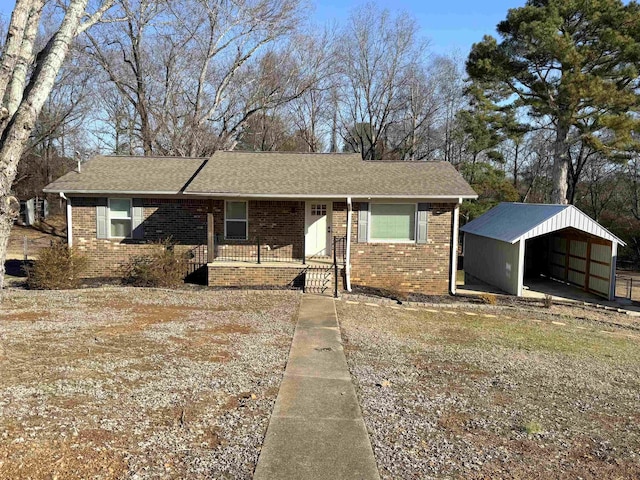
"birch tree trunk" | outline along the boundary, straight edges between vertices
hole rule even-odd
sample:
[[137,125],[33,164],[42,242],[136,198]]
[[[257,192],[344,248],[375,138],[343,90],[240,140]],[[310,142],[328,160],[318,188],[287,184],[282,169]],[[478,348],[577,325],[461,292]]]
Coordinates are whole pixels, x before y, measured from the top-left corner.
[[[74,38],[80,29],[84,30],[99,20],[101,16],[110,6],[109,0],[81,26],[81,22],[86,10],[88,0],[70,0],[59,28],[35,58],[35,67],[30,78],[26,81],[27,69],[17,65],[21,59],[33,58],[33,39],[31,35],[35,33],[33,22],[39,20],[42,7],[42,0],[17,0],[16,11],[12,17],[7,42],[11,36],[13,41],[18,38],[17,46],[12,46],[11,72],[4,81],[7,48],[3,54],[0,78],[0,98],[4,98],[3,110],[9,117],[0,134],[0,292],[4,287],[5,263],[10,230],[19,211],[16,205],[17,200],[10,193],[23,150],[45,101],[49,95]],[[13,111],[11,115],[7,105],[11,105]],[[23,89],[17,88],[16,85],[26,85]]]

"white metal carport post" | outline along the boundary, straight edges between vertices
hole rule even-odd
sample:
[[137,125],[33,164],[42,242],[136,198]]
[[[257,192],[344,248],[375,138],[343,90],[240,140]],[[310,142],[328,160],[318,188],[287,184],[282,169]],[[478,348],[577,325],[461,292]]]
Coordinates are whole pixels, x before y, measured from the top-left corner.
[[612,240],[611,251],[611,266],[610,279],[609,300],[611,301],[615,300],[616,278],[617,256],[617,249],[618,243]]
[[524,269],[525,257],[525,251],[526,241],[524,238],[520,238],[519,243],[518,269],[517,273],[518,277],[518,281],[517,296],[522,298],[523,294]]

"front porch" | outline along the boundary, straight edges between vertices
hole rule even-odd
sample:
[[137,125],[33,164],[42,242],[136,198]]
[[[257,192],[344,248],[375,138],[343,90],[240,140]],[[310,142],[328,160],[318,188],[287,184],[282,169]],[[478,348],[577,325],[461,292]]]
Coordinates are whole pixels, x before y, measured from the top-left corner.
[[253,262],[224,259],[221,258],[207,264],[207,285],[213,287],[281,288],[300,289],[307,293],[328,294],[337,295],[338,291],[342,289],[343,265],[334,264],[333,260],[327,258],[307,259],[305,263],[281,261]]
[[207,217],[207,243],[192,250],[193,254],[190,270],[198,269],[207,275],[206,284],[215,287],[292,288],[297,288],[316,293],[334,293],[345,263],[346,249],[346,236],[334,237],[332,219],[333,203],[328,201],[235,201],[211,200]]

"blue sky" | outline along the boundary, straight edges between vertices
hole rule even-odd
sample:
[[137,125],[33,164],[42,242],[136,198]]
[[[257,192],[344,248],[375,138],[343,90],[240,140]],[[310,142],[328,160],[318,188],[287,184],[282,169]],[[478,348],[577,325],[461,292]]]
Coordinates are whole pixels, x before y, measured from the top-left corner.
[[[431,51],[438,54],[444,54],[456,51],[466,58],[472,44],[482,39],[485,34],[496,35],[495,30],[497,23],[504,19],[509,8],[516,8],[524,5],[525,0],[457,0],[453,1],[441,0],[378,0],[373,3],[392,12],[401,11],[407,12],[416,19],[423,36],[430,40]],[[352,9],[366,2],[359,0],[315,0],[315,18],[320,21],[345,18]]]
[[[495,34],[495,25],[505,18],[508,9],[522,6],[526,0],[458,0],[454,1],[440,0],[376,0],[374,3],[393,12],[404,11],[415,17],[421,28],[422,35],[430,40],[432,52],[439,54],[444,54],[456,51],[465,58],[473,43],[480,40],[484,34]],[[321,23],[333,20],[339,21],[347,16],[352,9],[366,2],[362,0],[308,0],[315,6],[314,19]],[[0,0],[0,14],[8,20],[14,5],[15,0]]]

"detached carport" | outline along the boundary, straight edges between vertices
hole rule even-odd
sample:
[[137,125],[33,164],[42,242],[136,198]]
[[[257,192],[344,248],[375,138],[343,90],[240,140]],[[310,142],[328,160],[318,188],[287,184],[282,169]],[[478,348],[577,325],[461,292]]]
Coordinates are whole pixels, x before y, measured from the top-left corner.
[[525,278],[537,281],[544,278],[557,280],[577,286],[588,292],[613,300],[615,295],[615,279],[617,246],[626,244],[573,205],[558,205],[511,203],[502,203],[460,229],[464,234],[464,266],[466,283],[477,280],[517,296],[522,296]]

